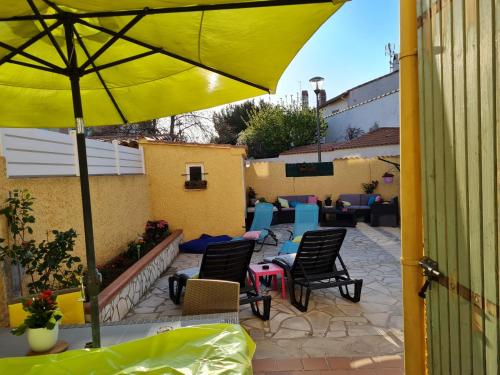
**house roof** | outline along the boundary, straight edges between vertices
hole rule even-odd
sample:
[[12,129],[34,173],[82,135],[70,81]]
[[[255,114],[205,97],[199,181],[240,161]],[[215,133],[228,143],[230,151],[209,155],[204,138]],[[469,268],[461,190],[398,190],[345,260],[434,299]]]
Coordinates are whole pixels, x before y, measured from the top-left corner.
[[[329,152],[337,150],[383,146],[388,145],[395,145],[399,144],[399,127],[382,127],[356,138],[347,142],[339,143],[321,144],[321,152]],[[311,144],[313,145],[300,146],[286,151],[280,154],[281,155],[304,154],[317,152],[317,144]]]
[[394,74],[395,74],[399,73],[399,69],[394,71],[363,83],[350,89],[345,91],[338,95],[326,101],[318,107],[320,108],[320,109],[325,107],[343,98],[349,94],[352,91],[359,88],[385,78]]
[[175,142],[158,139],[136,135],[94,135],[87,138],[92,139],[112,143],[110,142],[117,141],[121,145],[126,145],[132,147],[137,147],[141,144],[161,144],[177,146],[190,146],[220,148],[225,148],[248,149],[245,145],[218,144],[210,143],[182,142]]
[[150,144],[167,145],[171,146],[194,147],[218,148],[229,149],[239,149],[246,150],[248,146],[244,145],[221,144],[209,143],[183,142],[176,142],[160,140],[146,138],[139,141],[140,144]]

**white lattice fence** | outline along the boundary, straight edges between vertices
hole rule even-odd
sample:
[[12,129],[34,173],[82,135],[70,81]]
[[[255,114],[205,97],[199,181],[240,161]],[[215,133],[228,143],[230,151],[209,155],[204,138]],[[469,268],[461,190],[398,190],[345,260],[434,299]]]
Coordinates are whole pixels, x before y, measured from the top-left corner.
[[[76,142],[76,135],[73,130],[69,135],[40,129],[23,129],[5,128],[0,130],[0,155],[5,156],[7,167],[7,177],[32,177],[55,176],[79,176]],[[87,157],[90,175],[145,174],[142,148],[138,149],[99,141],[86,139]]]

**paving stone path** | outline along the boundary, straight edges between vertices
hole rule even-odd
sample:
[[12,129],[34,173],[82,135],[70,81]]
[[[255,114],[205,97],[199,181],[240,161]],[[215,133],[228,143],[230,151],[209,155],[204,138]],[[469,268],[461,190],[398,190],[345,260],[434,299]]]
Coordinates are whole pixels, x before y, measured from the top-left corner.
[[[364,279],[360,303],[353,303],[340,297],[338,289],[318,290],[313,292],[308,311],[303,313],[292,307],[288,300],[283,300],[278,292],[271,290],[264,291],[273,296],[270,322],[264,322],[253,316],[249,306],[243,306],[240,315],[240,321],[247,329],[257,344],[256,358],[298,358],[334,356],[350,357],[401,354],[403,350],[401,281],[400,262],[400,235],[399,228],[375,228],[359,222],[357,228],[349,228],[341,253],[352,277]],[[180,254],[169,269],[153,286],[150,291],[127,316],[124,320],[151,319],[158,319],[182,314],[180,306],[174,305],[168,296],[168,277],[178,270],[200,265],[201,255]],[[265,245],[262,251],[254,254],[252,264],[261,261],[263,257],[277,255],[277,247]],[[281,225],[273,227],[281,241],[287,239],[289,225]]]

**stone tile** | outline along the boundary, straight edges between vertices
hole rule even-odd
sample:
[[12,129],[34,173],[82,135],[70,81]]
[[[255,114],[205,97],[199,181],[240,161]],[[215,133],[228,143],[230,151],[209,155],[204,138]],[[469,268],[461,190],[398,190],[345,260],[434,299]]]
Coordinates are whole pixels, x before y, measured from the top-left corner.
[[371,324],[381,327],[385,327],[389,321],[390,315],[389,313],[366,313],[365,312],[364,317],[366,317],[370,323]]
[[281,323],[281,327],[296,330],[311,332],[312,331],[312,327],[308,320],[303,317],[291,317],[293,318],[288,318]]
[[141,307],[153,307],[155,308],[165,302],[165,299],[154,295],[151,295],[139,303]]
[[292,339],[306,337],[311,335],[311,331],[304,331],[292,329],[282,328],[281,327],[275,335],[274,333],[273,339]]
[[344,330],[339,330],[331,331],[326,333],[326,337],[336,338],[348,336],[347,335],[345,328]]
[[344,321],[332,321],[330,324],[329,330],[332,331],[345,331],[346,327]]
[[292,315],[284,313],[279,313],[272,319],[271,320],[269,324],[270,328],[270,331],[273,332],[273,333],[278,331],[280,327],[282,322],[287,319],[295,317]]
[[244,321],[242,323],[243,326],[251,328],[263,329],[265,324],[265,322],[260,319],[256,318],[252,318]]
[[352,326],[347,328],[347,332],[349,336],[370,336],[383,335],[384,331],[381,329],[376,327],[370,326]]
[[329,328],[330,324],[330,319],[331,319],[330,315],[320,311],[311,311],[305,315],[311,324],[313,331],[313,335],[324,335]]

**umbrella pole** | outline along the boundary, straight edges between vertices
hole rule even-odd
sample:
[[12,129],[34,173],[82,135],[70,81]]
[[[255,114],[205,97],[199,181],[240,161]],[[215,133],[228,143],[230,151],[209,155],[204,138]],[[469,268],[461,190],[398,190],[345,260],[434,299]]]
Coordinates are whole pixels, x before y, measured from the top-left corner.
[[[77,136],[77,142],[78,158],[80,174],[80,180],[84,225],[87,266],[87,286],[91,310],[92,347],[97,348],[101,346],[98,295],[98,284],[96,268],[92,218],[89,181],[87,160],[84,129],[85,127],[83,117],[76,117]],[[79,91],[77,97],[80,98]]]
[[64,24],[68,55],[69,67],[73,106],[77,136],[77,147],[80,176],[80,182],[82,202],[85,238],[87,267],[87,287],[91,309],[92,347],[96,348],[101,347],[98,296],[98,286],[95,257],[92,217],[89,182],[87,158],[85,140],[85,129],[80,88],[80,78],[78,71],[73,34],[73,26],[69,22]]

